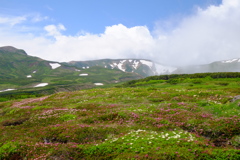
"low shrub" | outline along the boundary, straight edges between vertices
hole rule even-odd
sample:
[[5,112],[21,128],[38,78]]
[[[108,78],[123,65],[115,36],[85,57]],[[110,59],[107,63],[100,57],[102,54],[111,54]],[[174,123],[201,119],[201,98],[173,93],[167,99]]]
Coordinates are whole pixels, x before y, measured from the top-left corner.
[[13,159],[11,158],[16,157],[20,158],[20,155],[18,155],[18,150],[20,147],[20,145],[16,142],[7,142],[1,145],[0,143],[1,148],[0,146],[0,159],[2,160],[9,159]]
[[7,120],[2,122],[2,125],[5,126],[15,126],[23,124],[25,121],[29,120],[29,118],[18,118],[20,119]]

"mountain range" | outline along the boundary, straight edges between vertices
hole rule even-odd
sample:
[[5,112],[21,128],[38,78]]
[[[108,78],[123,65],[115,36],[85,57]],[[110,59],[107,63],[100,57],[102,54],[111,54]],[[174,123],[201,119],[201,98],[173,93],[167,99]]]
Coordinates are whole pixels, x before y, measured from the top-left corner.
[[236,59],[225,60],[213,62],[209,64],[198,65],[184,66],[180,67],[176,67],[164,65],[154,62],[150,60],[136,59],[105,59],[101,60],[85,61],[72,61],[65,64],[67,64],[71,66],[73,66],[81,68],[86,68],[95,66],[99,66],[110,69],[118,69],[124,72],[132,73],[136,73],[144,77],[152,76],[155,75],[176,74],[191,74],[196,73],[217,72],[240,72],[240,58],[234,58]]
[[7,91],[14,92],[24,90],[24,92],[29,91],[29,92],[52,93],[62,91],[69,91],[90,88],[101,86],[106,86],[130,80],[138,79],[154,75],[173,74],[185,74],[211,72],[240,72],[240,59],[236,59],[213,62],[213,63],[202,65],[198,65],[179,67],[175,67],[159,64],[150,60],[142,59],[106,59],[86,61],[57,62],[44,60],[37,57],[29,56],[24,50],[15,48],[10,46],[6,46],[4,47],[0,47],[0,94]]
[[140,74],[134,73],[124,72],[118,69],[110,69],[99,66],[94,66],[83,68],[81,68],[64,63],[57,62],[44,60],[40,58],[27,55],[26,51],[20,50],[10,46],[5,47],[0,47],[0,94],[5,94],[6,91],[17,92],[23,91],[31,93],[36,92],[44,94],[47,93],[53,93],[61,91],[68,91],[91,88],[101,86],[106,86],[130,80],[144,78]]
[[136,73],[144,77],[161,74],[169,74],[177,68],[173,67],[172,67],[161,65],[149,60],[139,59],[102,59],[102,60],[82,61],[72,61],[67,63],[68,65],[78,67],[83,69],[95,66],[99,66],[110,69],[116,69],[120,70],[124,72],[131,73]]
[[186,73],[188,74],[195,73],[215,72],[240,72],[240,58],[236,58],[234,59],[226,60],[213,62],[209,64],[201,65],[196,65],[181,67],[179,67],[171,73],[181,74]]

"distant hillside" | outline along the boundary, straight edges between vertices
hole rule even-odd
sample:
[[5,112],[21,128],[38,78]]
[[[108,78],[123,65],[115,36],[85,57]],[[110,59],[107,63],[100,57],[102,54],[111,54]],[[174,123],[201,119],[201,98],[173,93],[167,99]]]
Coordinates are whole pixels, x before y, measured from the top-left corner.
[[173,72],[171,73],[175,74],[179,74],[186,73],[186,74],[195,73],[214,72],[240,72],[240,59],[230,59],[232,60],[217,61],[209,64],[201,65],[196,65],[190,66],[180,67]]
[[138,79],[143,77],[138,74],[134,73],[125,73],[120,70],[116,69],[110,69],[99,66],[87,67],[85,69],[74,66],[71,66],[66,63],[62,63],[44,60],[37,57],[33,57],[28,55],[24,50],[20,50],[13,47],[7,46],[9,47],[0,47],[0,94],[7,94],[7,91],[16,92],[22,91],[27,92],[52,93],[62,91],[68,91],[81,89],[92,88],[98,86],[103,86],[117,83],[129,80]]
[[201,65],[184,66],[180,67],[173,67],[165,65],[160,64],[149,60],[131,59],[102,59],[104,60],[82,61],[74,61],[67,63],[67,64],[81,68],[86,68],[94,66],[101,66],[105,68],[122,70],[124,72],[134,72],[144,77],[146,77],[156,75],[181,74],[204,73],[209,72],[240,72],[240,59],[234,59],[221,61],[217,61],[209,64]]
[[176,68],[165,66],[155,63],[149,60],[137,59],[102,59],[102,60],[82,61],[72,61],[67,64],[71,64],[70,65],[85,69],[93,66],[99,66],[110,69],[118,69],[124,72],[129,72],[129,73],[133,72],[138,74],[144,77],[161,74],[168,74],[175,70]]

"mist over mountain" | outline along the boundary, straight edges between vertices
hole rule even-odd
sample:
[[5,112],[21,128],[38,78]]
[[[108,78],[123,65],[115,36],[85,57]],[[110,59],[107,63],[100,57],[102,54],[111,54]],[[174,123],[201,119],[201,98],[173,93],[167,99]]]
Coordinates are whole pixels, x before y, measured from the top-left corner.
[[171,73],[176,74],[189,73],[187,74],[196,73],[214,72],[240,72],[240,58],[236,58],[234,59],[226,60],[213,62],[209,64],[201,65],[195,65],[180,67],[176,69],[176,70]]
[[105,59],[85,61],[56,62],[44,60],[37,57],[29,56],[24,50],[9,46],[0,47],[0,92],[14,91],[22,90],[30,92],[36,91],[43,92],[52,93],[62,91],[67,91],[91,88],[99,86],[112,85],[117,83],[146,77],[155,75],[178,74],[204,73],[205,72],[240,72],[240,58],[218,61],[203,65],[195,65],[179,67],[174,67],[160,64],[150,60],[142,59]]
[[[112,69],[110,70],[116,69],[126,73],[135,73],[143,77],[155,75],[170,74],[180,74],[184,73],[188,74],[193,73],[216,72],[240,72],[240,59],[238,58],[227,60],[218,61],[207,64],[201,65],[190,65],[179,67],[175,67],[161,64],[150,60],[144,59],[100,59],[85,61],[75,61],[75,60],[68,62],[57,62],[42,60],[41,58],[29,56],[27,54],[23,49],[18,49],[14,47],[9,46],[0,47],[1,65],[1,70],[3,75],[3,71],[12,75],[27,74],[29,73],[29,69],[33,70],[37,70],[38,67],[42,65],[46,67],[51,68],[50,63],[55,63],[61,65],[65,67],[65,68],[70,67],[74,67],[69,70],[81,70],[88,69],[92,67],[101,67],[107,69]],[[12,73],[9,71],[13,68],[17,69],[17,72]]]

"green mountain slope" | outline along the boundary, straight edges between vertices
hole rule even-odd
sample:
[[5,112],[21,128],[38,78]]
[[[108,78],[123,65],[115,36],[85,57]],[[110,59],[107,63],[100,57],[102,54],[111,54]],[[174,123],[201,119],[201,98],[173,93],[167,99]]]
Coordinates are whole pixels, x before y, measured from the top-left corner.
[[[98,66],[88,68],[84,69],[69,65],[65,63],[61,63],[49,61],[44,60],[37,57],[28,56],[25,51],[17,49],[13,47],[0,47],[0,95],[8,94],[7,90],[13,90],[14,93],[19,92],[37,92],[46,94],[47,93],[52,93],[60,91],[66,91],[97,87],[95,83],[104,85],[108,85],[129,80],[142,78],[141,76],[135,73],[126,73],[121,71],[117,69],[109,69]],[[35,87],[39,85],[43,87]],[[81,77],[81,74],[86,75]]]

